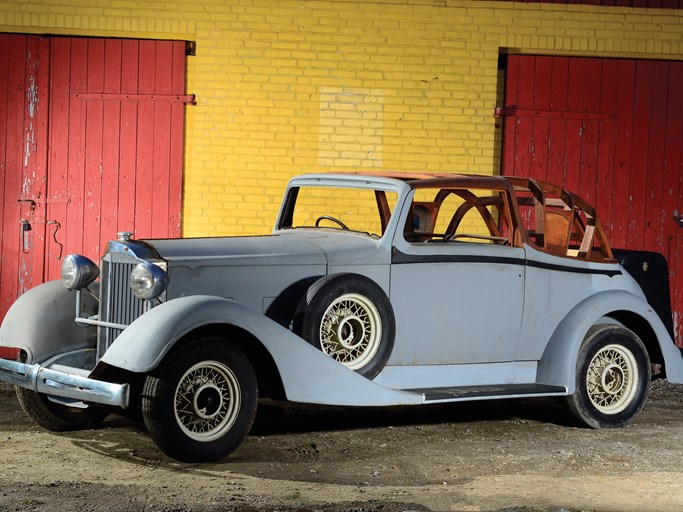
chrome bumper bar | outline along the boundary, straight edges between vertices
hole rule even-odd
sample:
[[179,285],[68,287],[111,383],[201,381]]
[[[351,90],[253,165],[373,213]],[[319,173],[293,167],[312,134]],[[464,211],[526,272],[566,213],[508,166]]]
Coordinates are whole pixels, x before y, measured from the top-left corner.
[[[0,380],[24,388],[49,395],[80,400],[84,402],[89,402],[126,408],[129,403],[129,385],[111,383],[88,378],[77,374],[78,369],[74,369],[74,374],[45,368],[37,364],[31,365],[8,360],[0,359]],[[66,369],[62,365],[61,369]]]

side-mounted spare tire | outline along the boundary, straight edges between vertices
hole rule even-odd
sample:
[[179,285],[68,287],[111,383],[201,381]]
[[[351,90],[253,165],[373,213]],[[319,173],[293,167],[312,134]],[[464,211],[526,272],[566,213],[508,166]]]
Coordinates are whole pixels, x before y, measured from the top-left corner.
[[601,324],[590,328],[579,350],[576,369],[576,392],[567,398],[568,404],[577,419],[585,425],[594,428],[612,428],[624,426],[632,422],[642,410],[649,392],[651,373],[648,352],[639,337],[627,328],[616,324]]
[[302,337],[323,352],[348,368],[370,379],[379,374],[386,364],[393,349],[395,333],[395,320],[392,307],[386,294],[375,282],[364,276],[348,273],[326,275],[308,288],[303,305]]

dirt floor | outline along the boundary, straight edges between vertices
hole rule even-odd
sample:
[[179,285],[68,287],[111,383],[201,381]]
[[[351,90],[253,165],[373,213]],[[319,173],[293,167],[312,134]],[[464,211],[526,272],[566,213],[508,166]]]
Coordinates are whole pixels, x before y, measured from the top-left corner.
[[174,462],[159,452],[140,424],[111,416],[100,429],[57,435],[40,430],[22,413],[11,388],[0,384],[0,511],[160,511],[173,512],[244,511],[359,512],[470,511],[576,512],[683,511],[683,387],[660,381],[653,384],[650,400],[635,424],[625,429],[597,431],[575,427],[559,400],[535,400],[469,403],[434,407],[371,410],[262,406],[254,430],[244,444],[225,463],[191,465]]

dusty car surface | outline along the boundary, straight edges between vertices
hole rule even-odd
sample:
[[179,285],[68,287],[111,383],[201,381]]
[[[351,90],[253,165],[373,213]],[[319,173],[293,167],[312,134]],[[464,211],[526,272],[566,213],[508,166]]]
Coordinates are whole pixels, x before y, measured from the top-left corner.
[[327,405],[383,406],[521,397],[564,396],[579,422],[595,428],[624,426],[634,420],[645,404],[652,375],[683,383],[683,359],[673,340],[666,263],[661,255],[628,251],[613,253],[591,205],[559,187],[519,178],[420,174],[324,174],[295,177],[288,186],[272,236],[163,240],[134,240],[125,232],[109,244],[99,266],[81,255],[66,256],[61,280],[40,285],[17,299],[0,328],[0,346],[16,349],[17,361],[0,360],[0,379],[15,384],[22,409],[41,426],[55,431],[93,427],[111,412],[142,417],[151,436],[165,454],[182,461],[218,460],[234,451],[249,433],[261,398]]

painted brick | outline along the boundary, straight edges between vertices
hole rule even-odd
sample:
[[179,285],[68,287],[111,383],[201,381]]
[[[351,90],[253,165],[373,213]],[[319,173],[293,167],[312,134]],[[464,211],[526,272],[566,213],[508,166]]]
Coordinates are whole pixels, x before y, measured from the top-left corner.
[[364,168],[389,170],[464,171],[489,174],[497,172],[501,153],[493,113],[499,95],[498,53],[504,48],[523,53],[602,55],[616,57],[682,59],[683,16],[672,10],[464,0],[397,0],[391,3],[366,0],[307,1],[295,0],[177,0],[172,3],[162,0],[31,0],[4,0],[0,5],[0,31],[193,40],[197,42],[197,56],[188,57],[187,90],[197,95],[198,106],[187,106],[183,232],[186,236],[270,232],[285,184],[292,175],[304,171],[318,172]]

